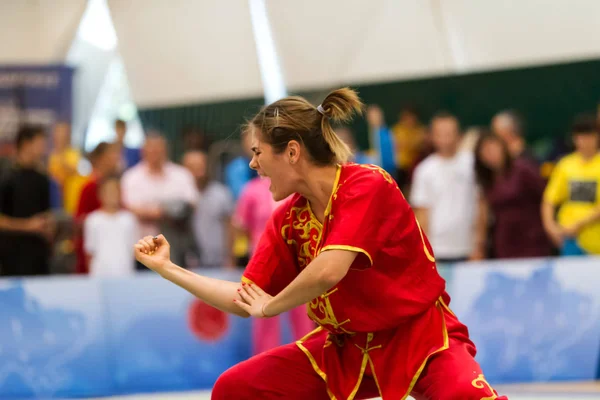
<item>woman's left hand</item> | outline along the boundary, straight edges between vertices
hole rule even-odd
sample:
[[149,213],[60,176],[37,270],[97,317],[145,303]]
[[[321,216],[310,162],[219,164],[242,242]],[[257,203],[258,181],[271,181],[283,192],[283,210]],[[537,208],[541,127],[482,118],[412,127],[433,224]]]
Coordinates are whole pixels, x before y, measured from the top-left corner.
[[238,293],[241,299],[234,299],[235,304],[251,316],[258,318],[268,318],[276,315],[269,315],[267,310],[265,308],[272,298],[269,294],[265,293],[261,288],[253,284],[249,284],[243,283],[240,289],[238,289]]

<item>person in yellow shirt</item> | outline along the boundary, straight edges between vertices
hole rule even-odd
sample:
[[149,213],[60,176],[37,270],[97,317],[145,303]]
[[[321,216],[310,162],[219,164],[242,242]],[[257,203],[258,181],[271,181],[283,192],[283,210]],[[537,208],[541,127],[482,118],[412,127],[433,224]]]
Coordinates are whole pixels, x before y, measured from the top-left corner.
[[400,113],[398,122],[392,128],[395,144],[397,175],[398,184],[402,187],[406,187],[410,182],[411,171],[415,164],[419,156],[425,142],[425,129],[419,121],[416,111],[411,108],[406,107]]
[[578,116],[573,124],[572,133],[576,151],[562,158],[553,171],[545,191],[542,209],[542,217],[545,230],[554,243],[561,251],[562,256],[595,254],[600,255],[600,152],[600,134],[594,116]]
[[71,132],[69,123],[60,122],[55,125],[53,133],[53,148],[49,158],[48,173],[60,186],[62,190],[64,209],[69,214],[74,214],[78,203],[81,190],[88,178],[80,175],[77,169],[81,160],[81,153],[76,149],[71,147],[70,140]]

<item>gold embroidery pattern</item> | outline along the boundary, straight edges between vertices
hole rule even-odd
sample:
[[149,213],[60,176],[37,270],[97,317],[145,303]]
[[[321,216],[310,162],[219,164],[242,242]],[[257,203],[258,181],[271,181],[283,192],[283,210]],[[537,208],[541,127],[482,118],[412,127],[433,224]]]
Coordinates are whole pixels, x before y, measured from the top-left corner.
[[376,172],[380,173],[387,182],[394,185],[398,190],[400,190],[398,186],[396,181],[392,178],[390,174],[382,168],[378,166],[370,164],[355,164],[363,168],[373,171],[374,173]]
[[334,289],[312,300],[307,306],[307,313],[309,318],[321,326],[325,327],[329,331],[333,333],[341,333],[352,334],[354,333],[343,328],[343,325],[348,323],[351,319],[347,319],[341,322],[338,321],[334,313],[329,297],[339,289],[334,287]]
[[497,399],[497,396],[494,391],[490,384],[486,381],[483,374],[480,374],[479,376],[472,381],[472,386],[478,389],[485,389],[489,390],[492,394],[492,396],[487,397],[483,397],[479,400],[493,400]]
[[322,230],[322,226],[318,220],[313,216],[308,204],[302,207],[293,207],[287,212],[286,219],[291,222],[283,226],[281,230],[281,234],[287,244],[295,246],[297,258],[300,269],[304,268],[314,259],[317,252],[317,247]]
[[[294,247],[300,269],[304,268],[317,256],[323,233],[324,227],[318,220],[310,208],[310,205],[307,200],[305,204],[299,207],[292,207],[286,214],[286,221],[280,232],[287,244]],[[350,320],[338,322],[333,310],[329,297],[339,289],[336,288],[312,300],[307,306],[307,312],[310,319],[334,333],[352,333],[342,328],[342,325],[347,324]],[[342,167],[338,166],[335,179],[333,192],[326,208],[324,216],[326,221],[331,215],[332,202],[337,196],[337,192],[341,184],[339,183]]]

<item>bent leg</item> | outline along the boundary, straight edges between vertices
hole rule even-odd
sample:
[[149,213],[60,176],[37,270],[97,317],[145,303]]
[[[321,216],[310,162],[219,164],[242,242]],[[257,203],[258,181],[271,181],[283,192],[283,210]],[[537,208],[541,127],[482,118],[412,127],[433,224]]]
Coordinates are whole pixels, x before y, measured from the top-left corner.
[[257,399],[266,400],[276,399],[299,400],[329,400],[325,382],[313,369],[306,355],[294,344],[289,344],[260,354],[232,367],[221,375],[215,384],[211,398],[213,400],[253,400]]
[[498,396],[498,394],[485,379],[481,368],[473,356],[474,348],[469,344],[450,337],[450,348],[435,355],[428,362],[411,394],[417,400],[509,400],[504,396]]

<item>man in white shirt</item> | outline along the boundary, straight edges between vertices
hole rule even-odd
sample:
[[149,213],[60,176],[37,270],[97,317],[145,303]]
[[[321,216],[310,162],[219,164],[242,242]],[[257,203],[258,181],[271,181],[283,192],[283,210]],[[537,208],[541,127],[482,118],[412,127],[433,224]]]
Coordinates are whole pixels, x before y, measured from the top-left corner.
[[124,175],[121,182],[122,198],[125,207],[134,213],[140,222],[141,236],[154,236],[160,233],[167,235],[176,235],[170,250],[173,261],[185,266],[185,253],[190,246],[186,240],[191,236],[189,221],[199,197],[193,177],[187,169],[169,161],[167,155],[167,144],[165,139],[161,136],[154,134],[147,136],[142,152],[142,161],[127,171]]
[[476,208],[477,192],[474,173],[474,157],[472,153],[458,151],[461,139],[459,122],[453,115],[446,113],[439,113],[432,119],[430,128],[435,152],[418,165],[414,174],[410,200],[422,228],[431,242],[437,261],[441,263],[462,261],[468,259],[473,249],[474,220]]

